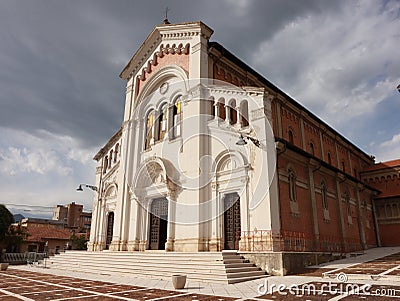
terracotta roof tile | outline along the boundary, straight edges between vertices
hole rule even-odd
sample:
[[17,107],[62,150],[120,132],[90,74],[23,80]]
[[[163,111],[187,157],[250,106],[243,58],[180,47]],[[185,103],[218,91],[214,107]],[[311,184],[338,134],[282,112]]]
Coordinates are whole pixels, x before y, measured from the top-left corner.
[[378,163],[372,166],[367,167],[364,171],[373,171],[381,169],[397,167],[400,167],[400,159],[395,159],[397,160],[394,160],[383,162]]
[[32,227],[28,229],[29,237],[25,240],[30,241],[41,241],[54,239],[69,240],[71,233],[69,230],[64,229],[60,229],[45,227]]

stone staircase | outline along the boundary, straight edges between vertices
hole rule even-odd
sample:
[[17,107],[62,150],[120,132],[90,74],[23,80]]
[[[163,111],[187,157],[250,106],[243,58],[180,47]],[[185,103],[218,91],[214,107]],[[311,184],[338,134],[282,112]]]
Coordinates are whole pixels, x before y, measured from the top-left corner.
[[161,279],[170,279],[171,275],[176,274],[186,274],[188,281],[217,282],[231,284],[261,278],[265,276],[265,272],[260,269],[241,256],[235,251],[211,252],[171,252],[157,251],[135,252],[113,252],[109,251],[97,252],[75,251],[69,251],[52,257],[48,260],[50,268],[80,272],[88,272],[107,275],[120,274],[127,274],[140,277],[143,276]]

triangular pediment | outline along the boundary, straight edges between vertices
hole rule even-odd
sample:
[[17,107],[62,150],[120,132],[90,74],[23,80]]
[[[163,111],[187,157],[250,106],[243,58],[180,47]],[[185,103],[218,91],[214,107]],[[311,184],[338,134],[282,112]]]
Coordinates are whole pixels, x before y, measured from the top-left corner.
[[159,48],[162,43],[175,44],[177,51],[188,51],[185,47],[186,44],[181,41],[189,41],[195,37],[202,36],[208,40],[214,31],[203,23],[199,21],[196,22],[192,22],[173,24],[163,24],[155,27],[132,57],[120,74],[120,78],[127,80],[134,74],[138,72],[143,66],[145,66],[157,48]]

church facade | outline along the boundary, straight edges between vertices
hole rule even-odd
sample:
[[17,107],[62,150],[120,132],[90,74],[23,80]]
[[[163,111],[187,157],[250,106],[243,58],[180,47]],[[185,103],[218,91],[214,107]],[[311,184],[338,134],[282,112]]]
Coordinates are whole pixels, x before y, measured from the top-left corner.
[[126,81],[126,99],[122,127],[93,158],[97,161],[96,180],[98,191],[95,195],[90,239],[87,250],[139,251],[158,250],[185,252],[236,250],[243,252],[347,252],[361,250],[379,245],[380,241],[373,199],[381,192],[362,178],[362,172],[374,166],[374,158],[364,152],[239,59],[218,43],[209,41],[214,31],[201,22],[166,24],[155,27],[119,76]]

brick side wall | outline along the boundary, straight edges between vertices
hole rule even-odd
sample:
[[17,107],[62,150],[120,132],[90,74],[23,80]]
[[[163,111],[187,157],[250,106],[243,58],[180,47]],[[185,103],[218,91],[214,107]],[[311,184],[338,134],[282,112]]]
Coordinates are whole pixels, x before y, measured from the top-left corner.
[[141,90],[144,86],[148,78],[149,78],[154,74],[160,69],[165,66],[172,65],[176,65],[182,68],[187,72],[189,72],[189,55],[181,53],[182,54],[173,53],[175,54],[167,53],[160,58],[158,58],[157,65],[153,66],[151,66],[151,68],[150,72],[145,72],[142,74],[146,77],[142,80],[136,78],[137,83],[136,81],[137,86],[136,89],[136,94],[139,94]]

